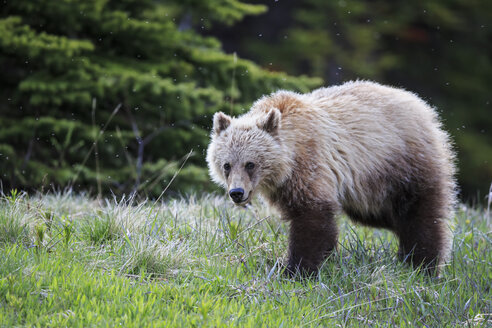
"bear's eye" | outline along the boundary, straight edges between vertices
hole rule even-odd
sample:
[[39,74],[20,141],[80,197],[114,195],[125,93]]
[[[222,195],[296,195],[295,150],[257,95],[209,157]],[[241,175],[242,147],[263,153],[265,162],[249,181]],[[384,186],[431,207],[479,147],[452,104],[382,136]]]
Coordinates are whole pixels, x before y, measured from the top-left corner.
[[255,165],[255,164],[251,162],[247,162],[245,166],[246,169],[249,170],[250,170],[254,169]]
[[223,167],[226,172],[230,171],[231,167],[229,163],[225,163],[223,166]]

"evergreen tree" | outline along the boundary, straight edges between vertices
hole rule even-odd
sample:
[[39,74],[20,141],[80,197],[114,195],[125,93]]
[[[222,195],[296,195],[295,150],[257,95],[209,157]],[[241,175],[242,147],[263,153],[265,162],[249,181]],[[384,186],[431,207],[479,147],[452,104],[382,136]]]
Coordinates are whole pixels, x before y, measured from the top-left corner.
[[149,195],[159,195],[186,159],[186,163],[170,188],[176,190],[202,189],[211,187],[203,160],[213,113],[220,110],[239,115],[260,95],[282,88],[306,91],[320,84],[320,79],[294,78],[284,74],[265,71],[251,62],[224,53],[219,42],[214,38],[202,36],[195,31],[216,24],[232,24],[249,14],[259,14],[265,10],[264,6],[246,4],[236,0],[193,0],[171,1],[137,0],[4,0],[0,10],[0,93],[0,171],[3,188],[41,188],[52,184],[102,192],[111,191],[116,193],[136,191]]

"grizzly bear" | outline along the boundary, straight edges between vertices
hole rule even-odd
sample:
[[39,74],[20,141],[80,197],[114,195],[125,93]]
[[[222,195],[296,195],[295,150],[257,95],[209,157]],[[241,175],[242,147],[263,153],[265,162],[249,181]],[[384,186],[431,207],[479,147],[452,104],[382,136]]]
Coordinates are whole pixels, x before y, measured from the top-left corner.
[[438,268],[449,255],[451,238],[447,220],[452,215],[456,197],[454,158],[448,135],[443,131],[435,110],[413,93],[367,81],[355,81],[302,94],[286,91],[278,91],[255,102],[250,111],[239,117],[233,118],[221,112],[214,114],[211,142],[207,152],[207,161],[212,179],[226,188],[234,204],[245,206],[258,192],[270,204],[278,209],[283,219],[290,221],[288,273],[314,274],[329,252],[336,248],[338,231],[335,216],[342,211],[354,221],[374,227],[389,229],[399,238],[399,256],[430,273],[438,273]]

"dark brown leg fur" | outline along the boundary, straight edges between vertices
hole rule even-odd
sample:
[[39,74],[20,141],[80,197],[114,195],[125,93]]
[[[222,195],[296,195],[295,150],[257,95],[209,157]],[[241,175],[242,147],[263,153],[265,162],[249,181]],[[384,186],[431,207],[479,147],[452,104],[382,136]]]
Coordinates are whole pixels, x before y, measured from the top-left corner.
[[369,226],[388,229],[392,231],[400,238],[400,248],[398,254],[401,259],[412,263],[416,268],[422,266],[428,274],[438,274],[436,268],[439,258],[446,255],[448,232],[445,218],[447,218],[447,197],[445,188],[441,187],[440,180],[436,178],[430,178],[425,182],[402,185],[394,184],[392,196],[382,203],[377,214],[362,214],[350,206],[346,206],[344,210],[353,220]]
[[438,273],[436,270],[439,258],[445,255],[447,238],[447,227],[444,219],[446,215],[445,204],[442,204],[442,194],[436,189],[426,190],[425,195],[420,195],[412,205],[406,215],[400,218],[396,232],[400,239],[400,244],[399,255],[401,259],[411,262],[416,267],[423,266],[426,272],[430,274]]
[[305,275],[310,275],[317,272],[318,267],[328,254],[336,247],[338,231],[334,217],[334,213],[331,206],[313,206],[313,208],[306,208],[290,209],[286,214],[286,219],[291,221],[289,247],[289,260],[287,269],[287,273],[292,275],[298,273]]

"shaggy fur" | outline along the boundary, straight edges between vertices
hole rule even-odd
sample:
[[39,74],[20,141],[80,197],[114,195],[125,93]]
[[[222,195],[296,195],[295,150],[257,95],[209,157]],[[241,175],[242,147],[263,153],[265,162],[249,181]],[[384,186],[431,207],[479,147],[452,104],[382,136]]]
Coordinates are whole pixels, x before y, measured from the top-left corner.
[[[367,225],[392,230],[400,241],[399,256],[412,262],[417,266],[422,264],[431,271],[448,258],[450,246],[450,233],[446,221],[452,214],[455,201],[454,158],[448,136],[441,128],[436,112],[416,95],[406,91],[369,82],[356,81],[337,86],[319,89],[307,94],[280,91],[256,101],[249,112],[237,118],[232,118],[222,113],[216,113],[207,159],[212,179],[228,189],[244,188],[244,198],[238,205],[245,205],[259,191],[271,205],[276,207],[291,225],[288,270],[293,271],[315,272],[327,254],[337,246],[336,214],[343,211],[354,221]],[[255,164],[253,169],[245,167],[248,162]],[[226,162],[231,169],[223,169]]]

